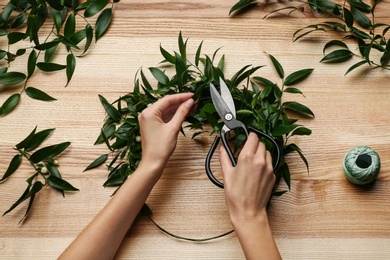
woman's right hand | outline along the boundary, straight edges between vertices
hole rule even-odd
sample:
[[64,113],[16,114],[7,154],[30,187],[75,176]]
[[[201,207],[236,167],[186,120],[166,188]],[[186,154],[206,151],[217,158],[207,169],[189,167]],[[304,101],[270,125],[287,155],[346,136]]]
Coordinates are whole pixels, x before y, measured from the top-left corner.
[[250,133],[246,142],[238,158],[236,167],[233,167],[225,148],[221,147],[220,154],[220,161],[222,168],[222,175],[224,183],[224,187],[225,197],[228,208],[230,219],[247,259],[281,259],[279,252],[275,243],[269,223],[266,208],[272,192],[276,180],[273,170],[271,154],[266,149],[264,144],[259,142],[256,134]]
[[264,144],[259,142],[256,134],[250,133],[246,142],[238,158],[237,166],[233,167],[226,151],[222,146],[220,153],[220,160],[222,168],[224,185],[226,200],[229,210],[230,216],[235,219],[240,218],[249,218],[265,213],[266,206],[268,202],[275,183],[275,176],[273,172],[272,162],[272,158],[270,154],[266,149]]

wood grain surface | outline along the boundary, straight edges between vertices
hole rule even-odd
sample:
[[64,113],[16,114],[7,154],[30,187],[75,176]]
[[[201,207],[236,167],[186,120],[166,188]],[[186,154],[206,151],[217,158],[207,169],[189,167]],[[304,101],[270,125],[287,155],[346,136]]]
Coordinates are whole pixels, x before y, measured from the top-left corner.
[[[188,41],[188,55],[194,57],[198,44],[203,40],[203,52],[210,55],[221,46],[220,53],[226,55],[226,73],[228,77],[246,64],[268,65],[255,74],[277,80],[277,76],[265,52],[272,54],[282,63],[287,74],[303,68],[314,68],[312,75],[299,86],[306,97],[290,96],[285,98],[301,102],[311,108],[316,115],[314,119],[299,118],[301,123],[313,130],[313,135],[293,138],[302,149],[310,164],[310,174],[297,155],[288,156],[292,180],[291,191],[272,200],[269,216],[277,244],[284,259],[390,259],[390,253],[390,108],[390,72],[378,70],[369,72],[358,70],[345,77],[344,72],[358,59],[342,64],[320,64],[323,44],[331,39],[328,34],[316,33],[306,39],[292,43],[293,31],[309,24],[327,20],[298,14],[293,17],[278,15],[262,19],[274,6],[263,7],[259,5],[249,11],[229,18],[228,11],[237,0],[193,1],[144,0],[140,1],[123,1],[115,5],[113,22],[107,34],[82,58],[77,60],[77,67],[72,82],[65,88],[66,77],[64,73],[37,73],[28,84],[44,90],[59,100],[49,103],[36,101],[23,94],[21,103],[15,111],[0,120],[0,175],[4,173],[14,153],[13,147],[38,124],[38,129],[57,128],[46,144],[70,141],[72,146],[59,158],[62,176],[81,191],[64,196],[46,186],[37,196],[33,208],[23,224],[18,225],[27,205],[23,204],[7,215],[0,218],[0,259],[52,259],[57,257],[109,200],[114,189],[102,187],[107,175],[105,166],[83,173],[86,166],[100,155],[107,152],[104,146],[94,146],[105,116],[98,93],[112,101],[132,90],[135,72],[141,67],[156,66],[161,59],[159,44],[169,51],[177,50],[177,38],[180,31]],[[204,136],[196,141],[180,136],[177,148],[162,178],[153,191],[148,200],[156,221],[166,229],[178,235],[199,238],[217,235],[231,229],[222,191],[211,184],[205,174],[204,160],[213,138]],[[244,259],[243,254],[235,234],[211,242],[193,243],[176,240],[162,233],[147,218],[140,218],[124,241],[117,255],[117,259]],[[376,183],[362,187],[351,184],[344,177],[342,166],[343,157],[350,149],[359,145],[368,145],[379,153],[383,165]],[[17,173],[0,185],[0,212],[7,210],[25,189],[26,180],[32,173],[27,164],[23,164]],[[390,23],[390,1],[378,4],[376,20]],[[18,89],[0,87],[0,103]],[[66,54],[64,49],[56,58],[60,64],[64,61]],[[15,70],[24,70],[24,62],[13,64]],[[8,1],[0,0],[0,6]]]

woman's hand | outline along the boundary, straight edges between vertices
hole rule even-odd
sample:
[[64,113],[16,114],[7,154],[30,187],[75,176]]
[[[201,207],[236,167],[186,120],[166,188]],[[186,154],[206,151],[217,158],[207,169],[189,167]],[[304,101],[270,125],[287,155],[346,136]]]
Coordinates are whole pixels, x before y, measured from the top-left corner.
[[256,134],[250,133],[246,142],[238,158],[236,167],[233,167],[226,151],[222,146],[220,153],[220,161],[222,168],[222,173],[224,184],[225,197],[227,204],[231,221],[244,252],[247,259],[281,259],[268,222],[266,207],[275,183],[275,176],[273,172],[272,159],[271,155],[266,149],[264,144],[259,142]]
[[165,167],[166,163],[176,147],[177,137],[185,117],[190,113],[194,106],[194,100],[190,97],[194,94],[190,93],[181,93],[183,94],[168,95],[159,100],[155,103],[144,110],[139,114],[138,118],[140,126],[142,149],[142,159],[141,164],[145,164],[151,166]]
[[273,172],[272,162],[272,158],[270,154],[266,149],[264,144],[259,142],[256,134],[250,132],[248,139],[239,156],[236,167],[233,167],[228,156],[225,149],[221,148],[220,159],[222,168],[226,199],[230,214],[234,219],[239,218],[250,218],[260,214],[264,213],[275,182],[275,176]]

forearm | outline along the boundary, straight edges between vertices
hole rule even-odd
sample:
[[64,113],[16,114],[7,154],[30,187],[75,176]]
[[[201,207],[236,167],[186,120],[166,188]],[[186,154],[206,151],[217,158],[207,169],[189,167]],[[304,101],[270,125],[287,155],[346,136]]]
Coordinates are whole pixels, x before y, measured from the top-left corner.
[[126,233],[136,217],[146,200],[149,194],[163,171],[163,167],[150,165],[140,165],[138,169],[130,176],[105,207],[82,232],[60,257],[62,259],[112,259],[115,255]]
[[275,243],[271,229],[269,225],[268,220],[266,213],[257,216],[253,218],[247,219],[236,219],[232,221],[235,231],[240,242],[242,248],[247,259],[265,259],[269,260],[276,259],[281,259],[278,249]]

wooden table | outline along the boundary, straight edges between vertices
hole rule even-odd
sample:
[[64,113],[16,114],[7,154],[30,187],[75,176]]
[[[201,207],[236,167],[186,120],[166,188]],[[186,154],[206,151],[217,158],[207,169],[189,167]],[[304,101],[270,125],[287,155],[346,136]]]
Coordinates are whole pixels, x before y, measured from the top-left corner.
[[[300,85],[305,97],[290,96],[311,108],[316,115],[315,119],[300,119],[301,123],[313,130],[312,135],[293,139],[302,149],[310,164],[310,175],[306,171],[305,166],[296,154],[288,157],[292,175],[292,191],[272,200],[269,216],[279,249],[285,259],[390,259],[390,168],[389,73],[377,70],[365,75],[355,72],[343,77],[345,70],[357,60],[337,65],[320,64],[323,44],[329,40],[329,35],[317,33],[307,40],[292,43],[292,34],[297,29],[317,21],[311,17],[289,18],[281,16],[265,19],[261,19],[271,9],[263,10],[259,7],[234,17],[228,17],[228,11],[236,0],[194,1],[145,0],[141,1],[123,1],[115,6],[113,23],[106,35],[93,47],[87,56],[77,60],[76,72],[68,87],[63,87],[66,81],[64,73],[46,74],[38,73],[30,80],[30,85],[40,88],[56,97],[58,101],[50,103],[35,101],[24,95],[18,108],[9,115],[0,119],[0,175],[4,172],[14,154],[13,147],[38,124],[38,130],[56,128],[46,145],[67,141],[72,142],[70,149],[60,157],[60,170],[64,178],[81,190],[74,193],[66,193],[66,197],[47,187],[39,193],[28,217],[22,225],[17,225],[27,205],[24,204],[0,219],[0,259],[52,259],[57,257],[106,203],[114,189],[102,187],[107,175],[106,167],[83,173],[86,166],[101,154],[107,152],[104,146],[94,146],[105,116],[98,93],[112,101],[132,90],[134,76],[139,67],[156,66],[161,59],[159,44],[168,50],[176,50],[179,31],[187,38],[189,55],[195,55],[197,45],[203,40],[203,52],[211,55],[217,48],[222,47],[220,53],[226,55],[226,75],[230,76],[244,65],[268,65],[256,74],[276,80],[277,76],[265,52],[272,54],[281,62],[287,74],[305,68],[315,68],[313,74]],[[231,229],[222,191],[211,184],[204,172],[204,159],[213,138],[203,137],[197,142],[180,136],[178,146],[161,180],[151,194],[148,203],[154,213],[154,219],[166,229],[178,235],[193,237],[204,237],[216,235]],[[210,242],[194,243],[175,240],[162,233],[147,218],[141,218],[126,238],[118,254],[118,259],[244,259],[236,234]],[[378,152],[382,161],[381,173],[375,183],[366,187],[354,186],[344,178],[342,160],[347,151],[358,145],[368,145]],[[0,186],[0,213],[9,208],[25,189],[25,179],[32,174],[27,164],[23,164],[18,172]],[[383,1],[378,8],[377,19],[389,24],[389,1]],[[1,89],[0,99],[1,103],[15,90]],[[15,69],[24,69],[24,64],[17,64]],[[65,50],[57,59],[65,58]]]

